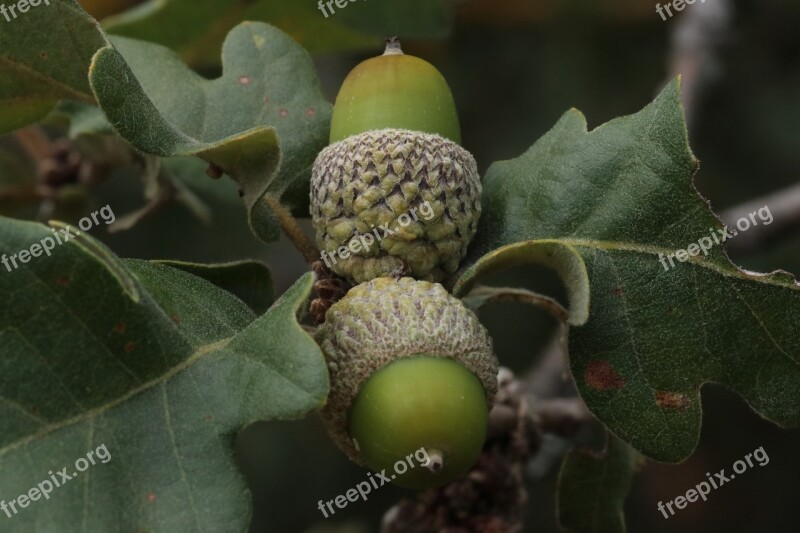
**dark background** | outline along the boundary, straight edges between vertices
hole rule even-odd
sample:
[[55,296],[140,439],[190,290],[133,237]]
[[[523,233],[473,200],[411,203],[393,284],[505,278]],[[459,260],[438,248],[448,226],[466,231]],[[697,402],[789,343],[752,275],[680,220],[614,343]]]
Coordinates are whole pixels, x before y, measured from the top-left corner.
[[[795,0],[698,1],[673,18],[663,22],[649,1],[566,2],[558,0],[473,0],[458,7],[450,36],[440,41],[404,41],[404,50],[433,62],[450,82],[460,112],[464,146],[474,154],[483,172],[493,161],[516,157],[552,126],[562,113],[574,106],[585,114],[591,129],[619,115],[637,112],[678,72],[684,75],[691,145],[702,166],[694,184],[718,212],[797,184],[800,165],[800,3]],[[713,384],[703,388],[704,423],[699,447],[693,457],[681,465],[648,464],[635,480],[625,509],[630,532],[796,532],[800,487],[800,430],[783,431],[758,417],[733,393]],[[256,424],[243,431],[238,442],[239,460],[254,493],[254,531],[375,532],[382,513],[409,491],[387,486],[325,520],[317,509],[318,499],[329,500],[364,479],[367,472],[349,462],[332,444],[313,415],[303,422]],[[210,262],[249,258],[262,259],[273,271],[278,295],[307,268],[298,253],[285,241],[265,247],[247,229],[245,213],[232,182],[207,180],[199,164],[196,176],[187,176],[187,183],[213,208],[213,226],[202,226],[185,208],[171,204],[129,231],[111,236],[94,233],[121,256]],[[489,308],[480,314],[493,336],[501,362],[520,373],[529,367],[552,333],[555,323],[539,310],[508,304]],[[800,233],[796,224],[758,236],[763,227],[751,229],[756,244],[730,249],[733,261],[748,269],[766,271],[781,268],[800,275]],[[118,169],[89,195],[58,206],[57,217],[77,221],[84,205],[113,205],[118,216],[143,204],[141,186],[132,166]],[[762,445],[771,460],[766,466],[753,468],[666,521],[655,507],[659,500],[669,501],[705,479],[705,472],[730,471],[732,463]],[[527,531],[556,531],[554,512],[555,470],[531,482]],[[366,52],[315,56],[326,95],[332,101],[346,73],[361,60],[381,52],[377,49]],[[552,294],[561,290],[553,275],[536,270],[507,272],[508,279]],[[0,213],[35,219],[38,205],[0,201]],[[13,149],[13,139],[0,136],[0,149]],[[728,22],[701,11],[724,12],[727,5]],[[682,32],[696,23],[701,27],[688,37]],[[17,169],[25,169],[25,161],[10,159]]]

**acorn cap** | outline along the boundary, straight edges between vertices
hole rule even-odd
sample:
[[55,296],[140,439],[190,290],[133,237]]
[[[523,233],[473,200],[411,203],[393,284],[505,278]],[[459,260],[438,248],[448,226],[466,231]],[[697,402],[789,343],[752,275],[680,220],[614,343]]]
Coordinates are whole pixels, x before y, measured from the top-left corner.
[[457,144],[438,135],[399,129],[384,129],[366,132],[346,138],[323,149],[314,162],[311,181],[311,213],[318,245],[325,253],[323,260],[339,275],[355,282],[367,281],[376,277],[403,274],[430,281],[440,281],[457,270],[477,229],[480,212],[481,185],[475,160],[470,153]]
[[365,461],[348,433],[348,415],[352,404],[365,382],[373,373],[394,361],[423,354],[429,357],[449,358],[462,364],[478,378],[486,394],[486,408],[490,410],[497,388],[498,361],[493,352],[490,336],[474,314],[440,285],[410,278],[377,278],[352,288],[346,296],[327,311],[325,323],[320,326],[316,334],[316,339],[326,357],[330,376],[331,388],[327,403],[320,414],[333,440],[355,462],[364,465]]

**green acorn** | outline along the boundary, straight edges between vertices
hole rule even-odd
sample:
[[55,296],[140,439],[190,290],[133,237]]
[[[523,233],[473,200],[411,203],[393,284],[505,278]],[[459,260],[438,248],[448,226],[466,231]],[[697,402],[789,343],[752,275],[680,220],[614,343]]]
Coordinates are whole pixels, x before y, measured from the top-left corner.
[[480,211],[481,186],[476,163],[471,154],[460,146],[459,121],[450,88],[438,70],[424,60],[403,54],[396,40],[389,40],[384,55],[364,61],[348,75],[336,99],[331,126],[331,145],[321,151],[314,163],[311,182],[311,214],[323,260],[336,273],[357,283],[377,277],[402,273],[430,281],[440,281],[457,269],[477,228]]
[[[438,284],[406,278],[398,279],[384,277],[356,286],[328,310],[316,336],[328,363],[331,387],[328,402],[320,413],[333,440],[352,460],[379,472],[385,469],[387,476],[400,486],[426,488],[445,484],[463,475],[475,461],[484,443],[488,415],[497,387],[498,362],[493,353],[490,338],[474,314]],[[414,467],[399,469],[398,461],[412,462]]]

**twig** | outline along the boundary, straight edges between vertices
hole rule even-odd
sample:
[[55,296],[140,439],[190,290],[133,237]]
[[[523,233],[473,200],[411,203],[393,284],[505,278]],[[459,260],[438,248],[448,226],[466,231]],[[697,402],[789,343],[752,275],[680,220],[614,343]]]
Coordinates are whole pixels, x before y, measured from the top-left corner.
[[676,21],[669,20],[672,24],[670,69],[671,77],[681,73],[683,82],[683,104],[687,122],[690,132],[694,129],[696,109],[706,87],[720,72],[719,50],[729,39],[732,10],[730,0],[716,0],[703,4],[698,4],[687,10]]
[[305,233],[289,210],[284,207],[277,198],[268,194],[263,197],[265,202],[276,215],[284,232],[293,244],[303,256],[307,263],[311,265],[320,258],[320,253],[318,249]]
[[[571,383],[566,365],[566,350],[565,343],[568,326],[562,326],[555,334],[548,345],[544,349],[533,368],[527,372],[523,379],[529,391],[537,397],[542,399],[558,397],[565,395],[565,389],[570,387]],[[574,394],[573,390],[568,393]]]
[[730,208],[721,213],[720,217],[729,227],[734,228],[738,220],[745,218],[752,223],[749,215],[758,211],[766,206],[773,219],[768,225],[758,218],[759,225],[746,231],[738,231],[737,235],[726,242],[728,251],[741,252],[751,251],[770,238],[792,229],[800,224],[800,182],[787,188],[761,197]]

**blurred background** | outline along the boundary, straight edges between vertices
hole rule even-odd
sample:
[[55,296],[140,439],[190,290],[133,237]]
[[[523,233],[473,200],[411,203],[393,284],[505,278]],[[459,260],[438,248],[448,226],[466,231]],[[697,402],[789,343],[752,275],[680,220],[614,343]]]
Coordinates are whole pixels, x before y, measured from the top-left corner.
[[[795,0],[705,0],[662,21],[651,0],[474,0],[458,2],[426,2],[422,12],[405,10],[401,35],[405,52],[423,57],[438,67],[452,86],[461,117],[464,146],[474,154],[483,173],[493,161],[517,157],[573,106],[583,111],[591,129],[617,116],[639,111],[675,74],[682,74],[691,146],[702,164],[694,185],[726,223],[737,220],[743,205],[782,205],[772,225],[749,229],[746,239],[729,243],[731,259],[749,270],[768,271],[780,268],[800,275],[800,31],[800,3]],[[167,162],[175,182],[168,189],[147,187],[142,165],[123,143],[110,136],[86,135],[67,141],[70,125],[56,113],[44,125],[47,136],[64,147],[47,174],[23,150],[20,135],[0,135],[0,215],[29,219],[57,218],[74,223],[88,212],[109,203],[118,217],[135,213],[133,228],[110,234],[99,228],[93,233],[122,257],[217,262],[253,257],[270,265],[279,295],[308,267],[286,240],[268,246],[259,242],[247,227],[245,211],[232,180],[210,180],[201,161],[181,160]],[[800,431],[782,431],[754,415],[736,395],[717,386],[704,387],[704,424],[699,449],[682,465],[648,464],[635,479],[625,510],[630,532],[797,531],[797,504],[800,500]],[[195,10],[182,29],[158,30],[148,5],[134,0],[82,0],[82,5],[116,33],[156,40],[177,50],[199,73],[210,78],[219,76],[219,45],[227,30],[242,20],[264,20],[290,33],[314,55],[324,92],[331,102],[348,71],[363,59],[381,53],[384,28],[395,28],[380,0],[355,1],[326,20],[313,0],[233,1],[219,14]],[[388,486],[324,520],[316,501],[332,499],[365,478],[367,472],[347,461],[326,436],[314,417],[301,422],[257,424],[243,430],[238,441],[238,459],[253,491],[254,517],[251,531],[376,532],[382,514],[409,491]],[[554,333],[555,323],[545,312],[508,302],[483,309],[480,317],[491,331],[502,364],[524,374]],[[656,508],[657,502],[670,500],[761,445],[767,452],[770,464],[753,469],[666,521]],[[526,531],[556,531],[554,508],[555,468],[531,477]],[[551,273],[527,267],[502,273],[491,281],[560,295],[563,289]]]

